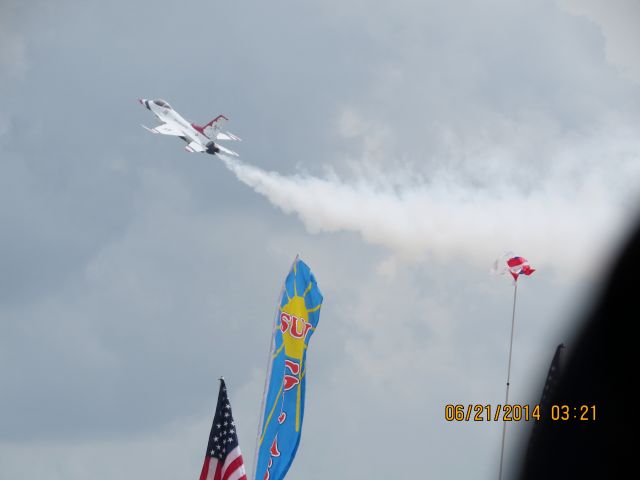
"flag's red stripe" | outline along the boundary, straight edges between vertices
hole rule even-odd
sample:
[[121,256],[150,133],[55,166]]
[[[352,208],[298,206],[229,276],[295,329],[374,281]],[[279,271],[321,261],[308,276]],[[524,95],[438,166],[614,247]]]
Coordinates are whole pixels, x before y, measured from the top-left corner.
[[213,475],[213,480],[221,480],[222,468],[223,465],[222,462],[218,461],[216,466],[216,470],[214,476]]
[[239,468],[243,466],[243,460],[241,455],[240,455],[234,459],[228,466],[226,469],[222,478],[222,480],[226,480]]
[[209,455],[205,455],[205,457],[204,462],[199,480],[206,480],[207,475],[209,469],[210,459]]

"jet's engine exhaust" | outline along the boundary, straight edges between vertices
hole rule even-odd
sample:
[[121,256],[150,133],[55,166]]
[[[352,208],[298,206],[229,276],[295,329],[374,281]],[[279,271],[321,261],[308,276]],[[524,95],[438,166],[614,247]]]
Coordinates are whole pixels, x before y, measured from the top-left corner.
[[209,154],[213,154],[211,155],[218,153],[220,150],[215,144],[213,141],[206,143],[206,152]]

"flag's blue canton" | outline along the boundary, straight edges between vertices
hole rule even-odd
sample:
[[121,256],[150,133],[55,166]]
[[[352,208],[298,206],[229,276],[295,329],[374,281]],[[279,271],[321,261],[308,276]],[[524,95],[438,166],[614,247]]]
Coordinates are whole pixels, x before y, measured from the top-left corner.
[[221,460],[225,459],[229,452],[238,446],[238,439],[229,401],[228,400],[226,386],[223,379],[221,381],[220,390],[215,414],[206,452],[208,456],[211,456]]

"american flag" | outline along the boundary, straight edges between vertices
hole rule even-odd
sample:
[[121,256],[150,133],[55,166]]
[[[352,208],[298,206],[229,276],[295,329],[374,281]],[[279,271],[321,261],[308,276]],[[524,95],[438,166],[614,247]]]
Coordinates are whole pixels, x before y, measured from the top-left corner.
[[210,434],[200,480],[247,480],[246,474],[237,436],[236,427],[232,414],[224,379],[220,379],[220,387],[218,401]]

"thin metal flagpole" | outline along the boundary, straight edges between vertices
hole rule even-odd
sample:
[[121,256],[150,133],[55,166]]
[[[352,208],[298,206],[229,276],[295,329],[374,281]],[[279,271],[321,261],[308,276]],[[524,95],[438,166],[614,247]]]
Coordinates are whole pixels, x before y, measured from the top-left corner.
[[[272,329],[272,333],[269,350],[267,366],[267,372],[265,380],[259,420],[255,445],[252,474],[251,478],[255,478],[256,474],[258,457],[262,430],[262,426],[264,418],[264,409],[270,381],[273,351],[275,344],[275,336],[278,324],[280,309],[280,304],[286,285],[286,276],[276,302],[276,307]],[[297,254],[289,271],[290,271],[299,259],[299,255]]]
[[[505,401],[503,408],[508,404],[509,397],[510,377],[512,354],[513,340],[515,320],[516,303],[517,293],[517,277],[514,283],[513,307],[512,314],[512,319],[510,341],[508,362],[508,366]],[[499,480],[502,480],[503,470],[503,462],[507,422],[503,421],[501,448],[499,474]]]

